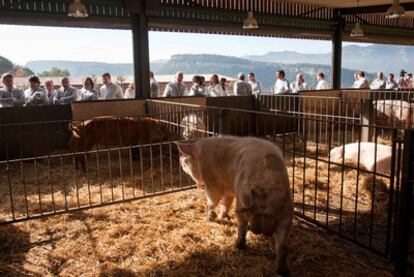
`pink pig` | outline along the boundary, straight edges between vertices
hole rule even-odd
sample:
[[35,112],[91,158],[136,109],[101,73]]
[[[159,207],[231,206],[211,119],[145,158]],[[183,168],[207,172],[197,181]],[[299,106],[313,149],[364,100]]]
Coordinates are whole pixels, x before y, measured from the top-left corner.
[[292,223],[293,209],[289,186],[289,181],[286,167],[281,150],[272,143],[256,138],[241,138],[224,136],[220,137],[202,139],[194,143],[177,143],[181,153],[180,162],[184,171],[189,174],[199,187],[205,187],[208,207],[208,219],[213,220],[217,217],[214,210],[217,204],[221,201],[221,211],[219,218],[227,217],[234,198],[236,198],[236,213],[238,221],[238,236],[236,247],[243,250],[246,246],[246,236],[248,228],[254,233],[274,237],[276,241],[277,263],[277,272],[281,275],[288,275],[286,240]]
[[[384,174],[389,176],[391,173],[391,169],[392,147],[385,145],[368,142],[361,142],[360,146],[356,143],[347,144],[344,146],[340,146],[335,148],[331,150],[330,154],[330,158],[331,162],[342,164],[343,154],[345,157],[345,162],[351,162],[357,164],[358,160],[358,151],[359,153],[359,163],[361,167],[373,172],[376,168],[376,173]],[[375,161],[375,151],[376,152],[376,163]],[[375,162],[377,167],[375,168]]]

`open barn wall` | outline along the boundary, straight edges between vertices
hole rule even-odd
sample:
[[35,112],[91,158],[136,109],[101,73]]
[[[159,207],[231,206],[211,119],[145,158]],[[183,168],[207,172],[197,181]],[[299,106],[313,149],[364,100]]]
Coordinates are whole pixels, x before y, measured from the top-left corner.
[[[408,135],[408,130],[388,122],[381,126],[372,124],[364,125],[359,117],[352,116],[346,117],[337,110],[313,109],[320,106],[320,102],[313,106],[313,101],[325,99],[322,106],[331,103],[334,107],[341,99],[337,93],[337,98],[310,96],[269,96],[268,107],[253,97],[232,97],[212,99],[200,97],[194,97],[139,101],[141,100],[119,101],[125,105],[129,103],[130,118],[141,119],[150,119],[168,128],[170,135],[164,142],[151,142],[144,144],[101,146],[85,151],[58,149],[46,155],[33,154],[24,158],[2,160],[0,164],[2,193],[1,224],[38,218],[80,209],[85,209],[143,198],[191,188],[193,184],[180,168],[177,149],[172,140],[192,139],[220,135],[255,136],[270,140],[282,148],[288,165],[296,211],[299,216],[385,257],[389,257],[394,252],[394,232],[399,232],[394,227],[399,217],[400,191],[406,184],[407,177],[403,178],[400,173],[403,165],[404,133]],[[363,143],[363,131],[368,130],[372,137],[367,140],[376,145],[384,145],[391,149],[391,171],[386,173],[377,171],[375,167],[367,169],[355,164],[331,162],[329,149],[349,143]],[[111,105],[118,108],[111,110],[103,103],[91,103],[94,113],[86,114],[88,103],[74,103],[72,110],[77,112],[78,119],[90,119],[83,116],[122,115],[122,105]],[[120,133],[118,128],[109,128],[100,135],[117,137]],[[76,161],[80,157],[86,164],[85,172],[76,169]],[[354,94],[366,102],[365,94]],[[83,120],[69,120],[73,123],[85,124]],[[138,111],[145,112],[137,117]],[[240,108],[232,108],[232,103]],[[33,138],[28,135],[25,140]]]

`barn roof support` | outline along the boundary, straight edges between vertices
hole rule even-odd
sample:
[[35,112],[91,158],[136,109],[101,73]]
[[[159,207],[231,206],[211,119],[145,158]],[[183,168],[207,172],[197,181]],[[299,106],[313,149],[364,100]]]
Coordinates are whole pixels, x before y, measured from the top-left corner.
[[331,71],[332,89],[340,89],[341,87],[341,80],[342,58],[342,37],[344,25],[344,21],[340,13],[336,13],[336,19],[338,23],[335,31],[332,38],[332,54]]

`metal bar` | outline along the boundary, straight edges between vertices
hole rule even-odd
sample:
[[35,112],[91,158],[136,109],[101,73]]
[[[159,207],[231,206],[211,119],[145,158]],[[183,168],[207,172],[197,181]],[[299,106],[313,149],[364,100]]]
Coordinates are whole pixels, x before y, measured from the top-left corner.
[[53,212],[45,213],[28,217],[17,218],[12,221],[0,221],[0,226],[12,223],[24,222],[30,220],[40,219],[45,218],[56,215],[59,215],[71,212],[75,212],[94,208],[98,208],[121,203],[126,203],[139,200],[146,199],[152,197],[165,195],[170,194],[176,192],[180,192],[189,190],[197,188],[193,185],[191,186],[184,186],[176,189],[158,192],[151,193],[135,198],[131,198],[120,200],[116,200],[113,202],[106,202],[96,205],[89,205],[73,208],[64,209]]

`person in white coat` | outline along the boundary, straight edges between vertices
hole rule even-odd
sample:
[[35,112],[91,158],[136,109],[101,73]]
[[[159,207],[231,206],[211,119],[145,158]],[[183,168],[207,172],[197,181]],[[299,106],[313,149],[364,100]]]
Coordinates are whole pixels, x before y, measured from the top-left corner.
[[331,88],[329,86],[325,79],[325,74],[323,72],[319,72],[316,78],[318,82],[316,88],[316,90],[327,90]]
[[210,85],[208,89],[208,96],[213,97],[220,97],[227,96],[227,95],[220,82],[219,78],[217,74],[213,74],[211,78],[210,79]]
[[2,80],[3,86],[0,90],[0,107],[20,107],[24,105],[25,103],[25,97],[24,92],[20,89],[14,86],[14,78],[12,74],[10,73],[6,73],[2,75]]
[[296,94],[301,91],[310,90],[310,88],[305,81],[303,75],[301,74],[297,74],[296,79],[297,80],[293,82],[290,87],[293,94]]
[[251,71],[248,75],[248,83],[251,85],[252,89],[252,93],[254,96],[259,97],[262,91],[262,89],[260,81],[257,80],[254,73],[252,72]]
[[26,101],[25,106],[41,106],[48,105],[49,103],[48,95],[44,89],[40,87],[40,79],[36,76],[31,76],[29,79],[29,85],[30,87],[24,92]]
[[353,85],[353,88],[360,89],[365,89],[370,88],[369,82],[367,78],[365,76],[365,72],[363,71],[357,71],[355,74],[355,81]]
[[162,96],[160,94],[159,85],[154,76],[154,74],[151,70],[150,75],[150,92],[151,98],[154,98]]
[[372,81],[371,86],[370,84],[370,89],[374,90],[385,89],[386,85],[386,80],[385,82],[383,72],[378,72],[377,75],[376,79]]
[[78,100],[81,101],[93,101],[98,100],[98,94],[96,90],[94,88],[94,83],[91,77],[86,77],[83,83],[83,87],[80,91],[79,98]]
[[237,80],[238,79],[234,84],[233,91],[233,96],[245,96],[252,95],[252,88],[250,84],[245,81],[245,76],[243,73],[239,73],[237,76]]
[[386,82],[386,86],[385,89],[390,90],[398,90],[398,85],[394,78],[394,74],[392,73],[391,72],[388,76],[388,78]]
[[113,83],[111,79],[111,75],[108,73],[103,73],[102,78],[103,84],[100,89],[100,94],[99,98],[102,100],[121,99],[125,98],[121,87],[115,83]]
[[54,98],[57,94],[57,90],[54,89],[54,84],[53,80],[49,79],[45,81],[44,85],[46,94],[47,94],[49,104],[51,105],[54,104],[53,100]]
[[290,92],[290,87],[289,82],[285,77],[285,72],[282,70],[280,70],[276,72],[276,81],[273,88],[273,94],[289,94]]
[[163,97],[173,97],[186,96],[187,94],[187,88],[185,83],[183,82],[184,76],[182,72],[177,72],[175,75],[175,80],[169,83],[165,88],[163,95]]
[[71,101],[76,101],[78,97],[78,90],[74,87],[70,85],[70,81],[68,77],[64,77],[61,82],[62,86],[61,87],[57,92],[53,100],[54,104],[69,104],[73,102]]
[[207,92],[204,83],[203,85],[203,80],[201,76],[195,75],[192,80],[193,81],[193,85],[187,95],[188,96],[206,96]]
[[136,91],[135,83],[133,82],[132,81],[126,90],[124,95],[124,99],[135,99]]

